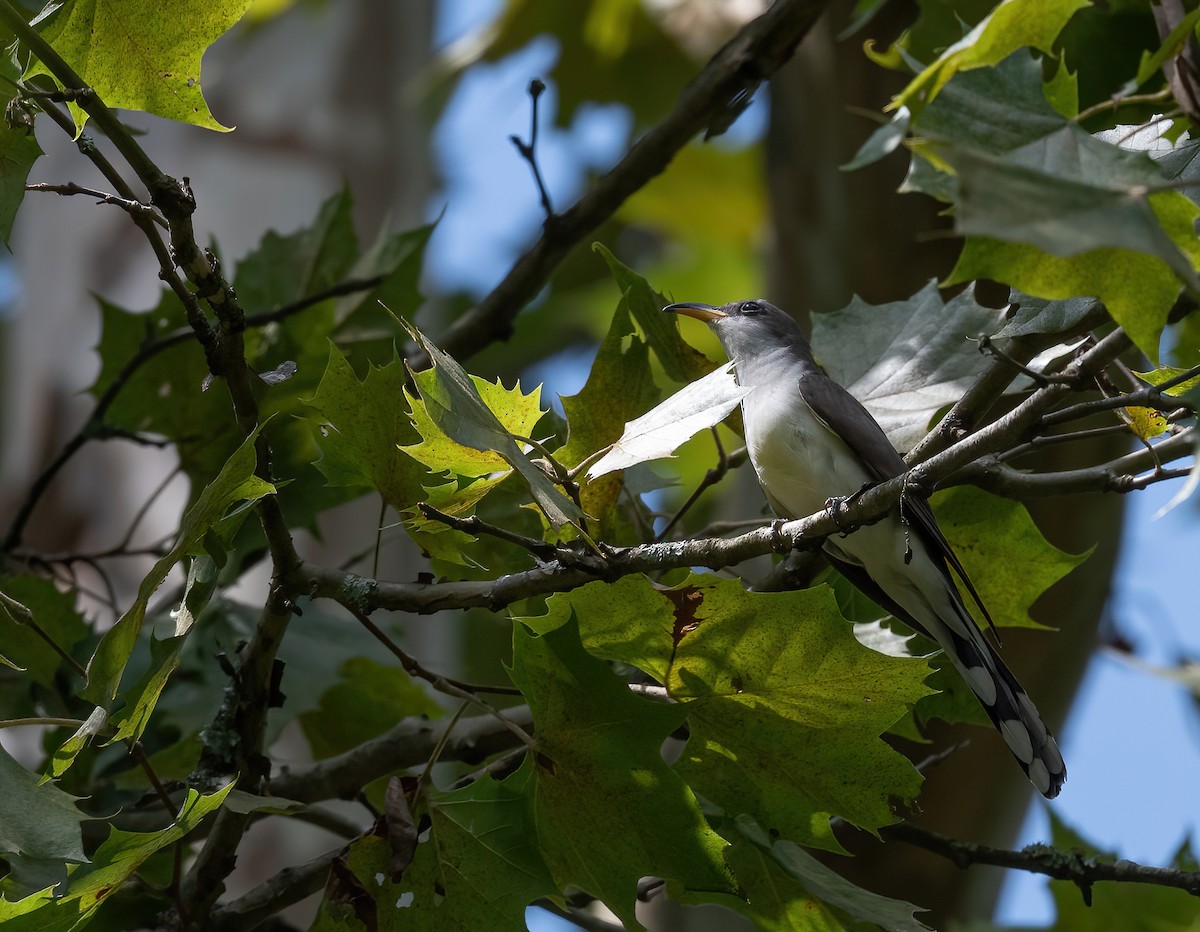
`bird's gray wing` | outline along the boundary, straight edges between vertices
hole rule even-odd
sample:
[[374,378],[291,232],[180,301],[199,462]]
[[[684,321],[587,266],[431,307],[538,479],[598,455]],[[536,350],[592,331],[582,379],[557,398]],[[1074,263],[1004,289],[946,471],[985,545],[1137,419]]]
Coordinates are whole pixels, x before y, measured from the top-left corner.
[[[807,372],[799,380],[799,390],[804,401],[826,428],[842,439],[876,481],[882,482],[904,473],[907,466],[878,423],[861,402],[840,385],[820,372]],[[990,627],[995,628],[994,622],[965,569],[942,532],[926,499],[913,497],[904,501],[903,513],[905,518],[913,521],[920,537],[935,555],[960,578]]]

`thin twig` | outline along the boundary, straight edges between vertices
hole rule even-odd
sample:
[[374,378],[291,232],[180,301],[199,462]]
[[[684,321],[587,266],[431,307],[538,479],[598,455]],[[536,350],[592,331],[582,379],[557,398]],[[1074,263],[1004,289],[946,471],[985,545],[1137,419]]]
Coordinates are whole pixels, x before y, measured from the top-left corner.
[[1091,887],[1099,882],[1143,883],[1180,889],[1200,897],[1200,872],[1145,866],[1126,860],[1104,861],[1076,852],[1064,852],[1045,845],[1030,845],[1019,852],[960,841],[908,823],[902,823],[880,829],[884,837],[923,848],[951,861],[961,868],[977,864],[986,864],[1047,875],[1055,879],[1070,881],[1079,887],[1087,905],[1091,903]]
[[25,185],[25,191],[54,193],[63,196],[84,195],[95,197],[98,204],[111,204],[119,207],[132,215],[143,215],[151,221],[165,228],[167,224],[160,214],[151,206],[136,200],[122,197],[95,189],[81,186],[73,182],[65,184],[38,183]]
[[549,560],[555,557],[557,549],[554,545],[484,522],[476,516],[459,517],[445,513],[427,503],[418,503],[417,508],[425,518],[444,524],[450,528],[476,536],[488,535],[526,549],[542,560]]
[[749,458],[745,445],[727,456],[720,438],[718,429],[714,426],[711,430],[718,456],[718,461],[716,466],[706,471],[705,475],[686,501],[679,508],[655,538],[656,541],[663,540],[696,503],[705,491],[720,482],[730,469],[740,466]]
[[528,145],[518,135],[512,134],[509,138],[522,157],[530,166],[536,183],[542,208],[545,214],[545,224],[550,225],[555,219],[555,215],[548,192],[537,161],[536,151],[538,128],[538,101],[546,89],[546,84],[536,77],[529,82],[528,91],[531,102],[531,127]]

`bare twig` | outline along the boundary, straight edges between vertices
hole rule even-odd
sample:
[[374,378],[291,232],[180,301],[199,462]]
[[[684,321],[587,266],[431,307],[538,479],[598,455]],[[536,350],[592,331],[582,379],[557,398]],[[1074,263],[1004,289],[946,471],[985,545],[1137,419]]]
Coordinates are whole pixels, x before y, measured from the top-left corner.
[[1141,865],[1127,860],[1103,861],[1075,852],[1065,852],[1043,845],[1030,845],[1019,852],[960,841],[908,823],[902,823],[881,829],[882,836],[923,848],[951,861],[961,868],[977,864],[987,864],[1047,875],[1055,879],[1070,881],[1079,887],[1085,902],[1090,905],[1092,885],[1099,882],[1143,883],[1180,889],[1200,897],[1200,873]]
[[558,549],[552,544],[495,526],[483,521],[476,516],[460,517],[447,514],[426,503],[418,503],[417,508],[425,518],[444,524],[448,527],[476,536],[488,535],[523,548],[542,560],[553,559]]
[[536,158],[536,151],[538,128],[538,103],[547,86],[536,76],[529,82],[528,91],[531,102],[531,126],[529,140],[527,144],[515,133],[508,138],[531,168],[538,191],[540,200],[545,216],[545,224],[552,224],[556,216]]
[[706,490],[719,482],[730,469],[738,467],[748,460],[748,452],[744,446],[726,456],[717,428],[713,426],[711,430],[718,456],[718,461],[716,466],[706,471],[705,475],[692,493],[671,518],[655,538],[662,541],[695,504]]
[[[518,746],[523,747],[505,726],[490,716],[481,715],[460,720],[442,744],[450,725],[445,721],[430,721],[422,717],[407,717],[387,732],[343,753],[304,768],[287,769],[273,778],[268,788],[270,794],[306,802],[350,797],[369,782],[395,770],[423,765],[438,745],[443,744],[439,757],[443,761],[462,761],[473,764]],[[527,705],[504,709],[507,719],[527,731],[532,727],[532,717]]]
[[111,204],[119,207],[133,215],[140,215],[165,228],[167,223],[151,206],[136,200],[86,187],[71,182],[66,184],[50,184],[46,183],[26,184],[25,191],[56,193],[63,196],[84,195],[95,197],[98,204]]

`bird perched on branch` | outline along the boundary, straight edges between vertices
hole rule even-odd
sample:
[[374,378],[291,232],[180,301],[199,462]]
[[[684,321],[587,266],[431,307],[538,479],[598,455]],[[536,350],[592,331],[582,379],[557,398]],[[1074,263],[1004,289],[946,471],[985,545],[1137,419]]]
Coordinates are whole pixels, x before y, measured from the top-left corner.
[[[706,322],[714,331],[733,363],[739,384],[751,391],[741,400],[748,453],[766,498],[781,517],[797,518],[820,512],[835,500],[905,473],[905,463],[874,418],[856,398],[823,373],[813,358],[807,339],[795,319],[764,300],[743,300],[718,307],[694,303],[673,304],[664,309]],[[1058,795],[1067,776],[1063,758],[1040,713],[973,620],[954,581],[958,576],[990,625],[991,617],[937,524],[928,502],[904,497],[900,506],[880,521],[822,544],[828,560],[867,596],[940,646],[988,714],[1033,785],[1049,799]]]

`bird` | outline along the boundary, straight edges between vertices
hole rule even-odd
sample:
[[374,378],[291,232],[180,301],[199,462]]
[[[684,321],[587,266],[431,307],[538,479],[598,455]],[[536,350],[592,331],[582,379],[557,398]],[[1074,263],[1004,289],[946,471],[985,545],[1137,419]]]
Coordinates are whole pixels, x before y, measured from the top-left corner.
[[[730,359],[739,385],[748,391],[741,401],[746,450],[761,487],[774,511],[782,518],[802,518],[836,506],[838,502],[906,472],[906,464],[874,417],[851,393],[825,374],[814,359],[808,339],[794,317],[763,299],[750,299],[717,306],[690,302],[670,304],[662,310],[704,321],[714,331]],[[972,617],[954,580],[957,575],[990,626],[992,619],[925,499],[907,495],[883,520],[825,540],[822,549],[830,563],[869,598],[939,646],[972,691],[1035,788],[1047,798],[1057,797],[1066,779],[1066,766],[1055,740],[1036,707]]]

